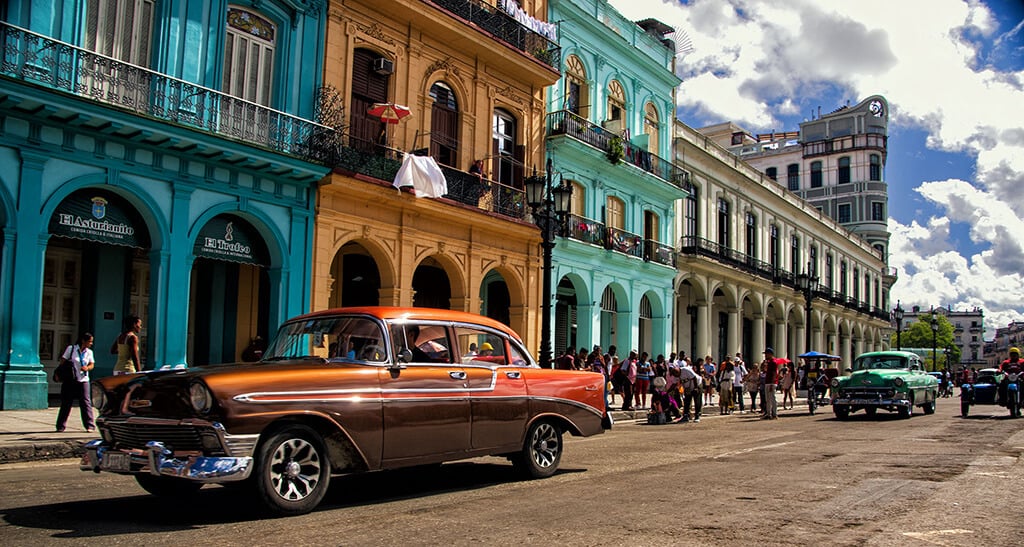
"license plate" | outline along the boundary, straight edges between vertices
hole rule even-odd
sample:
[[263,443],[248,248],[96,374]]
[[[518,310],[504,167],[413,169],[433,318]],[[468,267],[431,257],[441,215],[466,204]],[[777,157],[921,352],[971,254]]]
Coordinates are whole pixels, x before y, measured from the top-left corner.
[[106,452],[103,457],[103,468],[109,471],[118,472],[125,472],[130,471],[130,455],[128,454],[117,452]]
[[849,402],[854,405],[868,405],[877,404],[879,401],[876,399],[855,399]]

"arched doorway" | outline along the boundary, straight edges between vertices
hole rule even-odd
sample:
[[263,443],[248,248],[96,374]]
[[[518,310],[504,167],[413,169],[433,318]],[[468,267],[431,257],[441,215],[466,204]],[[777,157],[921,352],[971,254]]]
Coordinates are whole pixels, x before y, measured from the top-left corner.
[[506,325],[511,326],[511,297],[508,285],[502,275],[497,270],[491,270],[485,276],[480,290],[481,308],[481,314],[494,319]]
[[250,223],[238,216],[230,214],[220,214],[208,221],[200,231],[193,247],[194,261],[191,274],[189,310],[188,362],[194,365],[239,361],[245,348],[257,337],[267,340],[269,336],[270,279],[268,274],[269,258],[267,247],[262,237]]
[[450,309],[452,292],[450,282],[447,273],[438,261],[432,257],[428,257],[418,265],[413,275],[412,285],[413,291],[413,307],[426,307],[446,309]]
[[329,300],[329,307],[374,306],[379,305],[380,273],[375,260],[363,246],[354,242],[350,242],[343,245],[332,262],[331,273],[333,284]]
[[[94,333],[97,365],[96,376],[110,375],[115,359],[105,350],[120,332],[125,316],[134,315],[143,318],[143,330],[140,337],[141,360],[146,364],[147,333],[146,326],[149,321],[150,264],[147,255],[150,245],[150,236],[142,216],[126,199],[112,192],[96,188],[84,188],[73,192],[61,201],[50,218],[48,228],[51,237],[47,246],[44,265],[40,321],[39,357],[48,378],[58,362],[63,349],[72,344],[81,332]],[[59,392],[59,385],[51,383],[48,390],[51,394]]]

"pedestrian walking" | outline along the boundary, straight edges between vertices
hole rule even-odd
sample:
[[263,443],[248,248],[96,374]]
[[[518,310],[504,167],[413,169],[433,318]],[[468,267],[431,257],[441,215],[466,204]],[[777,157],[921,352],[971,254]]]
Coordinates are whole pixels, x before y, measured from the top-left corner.
[[733,384],[735,376],[733,363],[729,360],[725,365],[719,380],[719,399],[720,415],[732,414],[733,397],[732,392]]
[[634,406],[643,409],[647,409],[647,397],[650,392],[650,383],[654,376],[653,365],[647,352],[642,352],[639,359],[636,363],[636,380],[634,384]]
[[95,431],[95,425],[90,396],[90,381],[88,372],[94,368],[95,364],[94,355],[92,349],[94,338],[91,333],[86,332],[81,334],[76,344],[66,347],[60,359],[70,361],[73,373],[62,379],[60,396],[61,402],[56,423],[56,432],[64,432],[73,402],[78,399],[82,424],[86,432]]
[[142,319],[136,316],[132,315],[125,318],[123,331],[115,340],[110,349],[110,353],[118,355],[113,370],[113,375],[136,373],[142,371],[139,353],[139,336],[142,326]]
[[777,409],[776,391],[778,383],[778,365],[774,357],[774,352],[773,348],[769,347],[765,351],[764,367],[765,381],[764,398],[763,405],[765,409],[765,414],[762,418],[772,420],[777,419]]
[[713,404],[713,398],[716,386],[715,379],[717,372],[717,368],[711,356],[707,355],[704,362],[702,372],[702,384],[704,387],[704,404],[709,405]]
[[[761,375],[760,366],[757,364],[752,364],[751,368],[745,376],[743,382],[743,390],[749,393],[751,401],[751,412],[755,412],[758,410],[757,405],[757,397],[761,388]],[[763,398],[762,400],[762,409],[763,407]]]

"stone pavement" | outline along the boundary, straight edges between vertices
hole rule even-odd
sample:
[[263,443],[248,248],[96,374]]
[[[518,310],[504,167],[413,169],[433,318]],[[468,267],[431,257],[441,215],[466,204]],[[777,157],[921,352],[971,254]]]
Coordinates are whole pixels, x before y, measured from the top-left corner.
[[[87,441],[100,438],[97,432],[86,432],[82,426],[78,406],[73,407],[64,432],[56,433],[55,428],[58,407],[52,406],[46,409],[34,410],[0,410],[0,464],[39,460],[45,460],[80,457],[82,451],[82,447]],[[616,423],[623,424],[642,420],[645,424],[647,411],[639,409],[635,411],[625,411],[613,410],[612,415]],[[719,415],[717,404],[712,406],[705,406],[702,418],[726,418]],[[806,399],[799,392],[796,402],[796,413],[806,412]],[[831,409],[827,407],[818,411],[831,414]],[[615,401],[621,404],[621,399],[617,397]]]

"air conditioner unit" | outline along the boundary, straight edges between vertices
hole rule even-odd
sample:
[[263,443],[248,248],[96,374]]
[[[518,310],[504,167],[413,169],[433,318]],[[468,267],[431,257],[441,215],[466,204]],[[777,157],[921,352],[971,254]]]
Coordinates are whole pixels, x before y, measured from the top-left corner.
[[390,75],[394,73],[394,63],[390,60],[382,57],[373,60],[373,68],[374,72],[380,75]]

